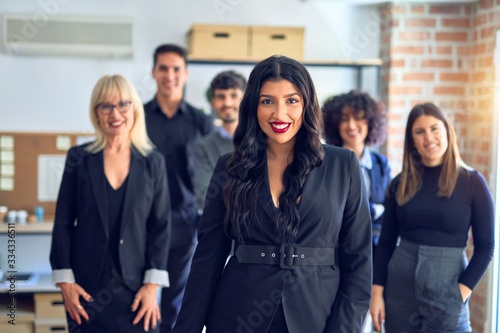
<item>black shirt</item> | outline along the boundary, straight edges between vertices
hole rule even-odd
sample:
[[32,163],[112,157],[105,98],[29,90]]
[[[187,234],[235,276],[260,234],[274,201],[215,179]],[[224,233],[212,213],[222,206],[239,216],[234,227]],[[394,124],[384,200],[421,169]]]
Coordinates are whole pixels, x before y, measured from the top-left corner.
[[156,97],[144,106],[145,111],[147,132],[149,137],[158,150],[164,155],[166,163],[172,210],[188,214],[198,213],[193,188],[192,179],[194,170],[193,161],[193,157],[194,145],[197,140],[211,132],[214,128],[212,118],[206,115],[183,100],[173,118],[169,118],[160,110]]
[[412,199],[402,206],[398,205],[395,198],[397,188],[401,175],[397,176],[390,186],[389,194],[385,201],[385,209],[384,222],[380,239],[375,255],[374,272],[374,284],[385,285],[388,263],[396,246],[398,237],[417,244],[444,247],[457,247],[466,248],[469,229],[472,228],[474,247],[474,253],[467,267],[458,281],[473,289],[477,285],[488,266],[493,255],[494,245],[494,211],[492,198],[487,185],[483,177],[478,171],[462,168],[453,193],[450,198],[437,197],[438,189],[438,182],[442,166],[435,167],[424,167],[422,185]]
[[[108,215],[108,228],[109,240],[108,247],[109,251],[108,256],[108,263],[110,270],[115,270],[120,273],[117,275],[121,278],[122,272],[119,257],[119,242],[121,234],[121,225],[123,206],[128,180],[128,175],[127,177],[121,186],[115,190],[111,185],[105,176],[106,188],[107,209]],[[107,277],[109,272],[102,273]],[[121,280],[119,281],[124,285],[127,285]]]

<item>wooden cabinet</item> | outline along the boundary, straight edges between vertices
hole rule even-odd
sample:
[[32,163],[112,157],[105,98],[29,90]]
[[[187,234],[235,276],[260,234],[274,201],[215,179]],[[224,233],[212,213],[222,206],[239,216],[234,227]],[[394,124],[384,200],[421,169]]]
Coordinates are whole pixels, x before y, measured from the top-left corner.
[[[45,333],[51,332],[66,333],[68,332],[65,312],[60,291],[52,285],[50,274],[40,275],[37,283],[31,286],[16,286],[15,293],[9,293],[9,288],[0,288],[0,316],[2,320],[0,322],[0,332],[19,333]],[[9,320],[15,320],[10,323]]]

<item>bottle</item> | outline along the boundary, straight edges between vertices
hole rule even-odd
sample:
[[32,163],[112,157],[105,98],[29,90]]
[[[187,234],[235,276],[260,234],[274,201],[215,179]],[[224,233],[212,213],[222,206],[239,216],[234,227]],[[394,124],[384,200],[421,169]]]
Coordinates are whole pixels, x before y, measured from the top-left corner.
[[35,209],[35,213],[37,222],[39,223],[43,223],[44,217],[44,208],[41,206],[37,206]]

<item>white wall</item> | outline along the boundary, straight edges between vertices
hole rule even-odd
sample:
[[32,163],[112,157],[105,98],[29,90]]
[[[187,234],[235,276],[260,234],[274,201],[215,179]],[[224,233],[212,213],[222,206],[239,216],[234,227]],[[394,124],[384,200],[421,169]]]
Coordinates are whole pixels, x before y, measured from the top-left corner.
[[[88,116],[88,103],[93,86],[101,75],[119,73],[131,79],[138,89],[143,100],[147,101],[155,94],[156,86],[150,75],[153,49],[161,43],[171,42],[185,45],[186,32],[193,23],[258,25],[284,25],[305,27],[305,59],[357,59],[378,57],[378,17],[374,7],[354,7],[348,4],[333,1],[267,0],[106,0],[26,0],[20,1],[0,0],[0,16],[7,14],[24,14],[30,17],[78,16],[133,17],[136,23],[137,50],[134,59],[120,60],[38,56],[14,56],[6,54],[3,45],[0,54],[0,131],[91,132],[92,128]],[[252,66],[225,66],[189,65],[190,77],[186,92],[187,100],[207,111],[209,107],[204,97],[204,92],[213,76],[219,71],[232,68],[246,74],[250,73]],[[310,68],[321,103],[327,96],[352,89],[355,84],[353,71],[345,68]],[[369,70],[365,89],[373,93],[375,89],[373,71]]]

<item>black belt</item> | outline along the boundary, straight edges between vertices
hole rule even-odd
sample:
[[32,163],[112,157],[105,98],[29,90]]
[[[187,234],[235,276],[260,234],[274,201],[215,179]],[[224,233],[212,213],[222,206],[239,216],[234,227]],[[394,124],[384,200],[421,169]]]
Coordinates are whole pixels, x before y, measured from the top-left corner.
[[302,247],[296,244],[287,244],[289,243],[278,246],[248,245],[236,245],[235,255],[239,263],[279,265],[283,269],[294,269],[298,266],[309,266],[334,265],[336,256],[336,248],[318,248]]

